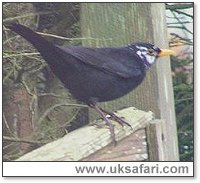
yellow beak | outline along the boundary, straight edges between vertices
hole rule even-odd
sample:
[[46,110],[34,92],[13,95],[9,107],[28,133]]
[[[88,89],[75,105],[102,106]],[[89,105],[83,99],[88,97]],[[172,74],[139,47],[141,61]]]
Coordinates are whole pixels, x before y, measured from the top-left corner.
[[161,57],[166,56],[175,55],[175,52],[173,50],[165,49],[161,49],[161,51],[158,56]]

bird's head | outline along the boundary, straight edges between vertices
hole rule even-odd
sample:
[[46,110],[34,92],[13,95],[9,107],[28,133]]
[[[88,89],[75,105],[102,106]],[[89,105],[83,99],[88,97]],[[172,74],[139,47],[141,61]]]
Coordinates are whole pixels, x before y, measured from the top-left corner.
[[160,57],[174,55],[175,53],[174,51],[167,49],[161,49],[154,45],[149,43],[135,43],[137,44],[132,44],[128,46],[130,49],[134,50],[137,55],[141,58],[144,63],[146,67],[146,68],[150,68],[151,65]]

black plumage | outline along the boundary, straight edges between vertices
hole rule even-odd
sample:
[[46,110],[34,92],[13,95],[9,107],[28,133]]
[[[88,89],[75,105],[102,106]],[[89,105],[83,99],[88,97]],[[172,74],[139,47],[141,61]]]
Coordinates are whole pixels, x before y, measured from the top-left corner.
[[102,109],[95,104],[98,102],[109,101],[120,97],[126,94],[138,86],[144,80],[146,71],[150,66],[161,54],[162,50],[149,43],[135,43],[124,47],[110,48],[92,48],[76,46],[60,47],[48,41],[30,29],[22,25],[13,23],[7,27],[23,37],[32,44],[39,51],[41,55],[48,64],[54,73],[62,82],[66,88],[68,88],[72,95],[77,99],[95,108],[99,112],[110,127],[112,137],[115,142],[114,130],[113,126],[105,114],[109,114],[121,124],[128,124],[118,117],[113,113],[110,113]]

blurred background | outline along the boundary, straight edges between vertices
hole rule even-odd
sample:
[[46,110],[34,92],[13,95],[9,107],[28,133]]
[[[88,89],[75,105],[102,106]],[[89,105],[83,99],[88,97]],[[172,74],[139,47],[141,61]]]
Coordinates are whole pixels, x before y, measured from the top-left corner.
[[[74,100],[62,85],[52,73],[45,62],[40,56],[38,52],[26,41],[3,26],[3,157],[4,161],[8,161],[13,160],[34,149],[59,138],[72,131],[86,124],[97,117],[94,112],[90,112],[88,108]],[[83,25],[88,23],[82,17],[90,12],[83,12],[83,6],[87,7],[87,3],[46,3],[3,3],[3,23],[17,22],[27,26],[36,31],[52,42],[59,45],[87,45],[99,47],[106,46],[124,45],[128,43],[128,39],[122,39],[122,35],[120,31],[126,31],[124,27],[120,27],[118,20],[123,21],[122,17],[123,11],[121,6],[130,6],[126,3],[108,3],[108,6],[114,7],[113,20],[113,25],[105,36],[100,38],[94,36],[90,34],[90,30]],[[171,75],[173,79],[173,83],[174,97],[179,147],[180,161],[193,161],[193,3],[165,3],[165,10],[169,47],[177,53],[176,57],[171,57]],[[136,106],[140,108],[140,100],[132,102],[132,97],[128,96],[111,103],[105,103],[104,106],[110,109],[114,110],[130,106]],[[130,26],[129,34],[133,36],[135,40],[142,41],[139,34],[132,34],[131,20],[129,20]],[[102,28],[95,22],[90,26],[97,32]],[[105,17],[102,7],[102,14],[99,18],[100,23],[109,18]],[[149,104],[142,106],[143,111],[151,109],[151,100]],[[143,3],[130,3],[134,7]],[[139,97],[140,90],[136,91]],[[146,3],[146,8],[148,9],[148,3]],[[95,12],[95,8],[91,11]],[[133,29],[137,29],[136,25]]]

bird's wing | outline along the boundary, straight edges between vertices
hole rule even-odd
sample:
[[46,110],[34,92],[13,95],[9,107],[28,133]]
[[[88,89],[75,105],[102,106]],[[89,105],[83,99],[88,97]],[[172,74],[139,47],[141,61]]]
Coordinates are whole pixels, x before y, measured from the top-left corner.
[[136,77],[140,76],[142,73],[141,66],[142,68],[141,63],[135,55],[125,48],[95,48],[75,47],[62,47],[58,46],[62,51],[63,56],[65,55],[63,54],[68,54],[72,55],[78,59],[79,61],[91,66],[99,70],[101,70],[123,78],[127,78]]

